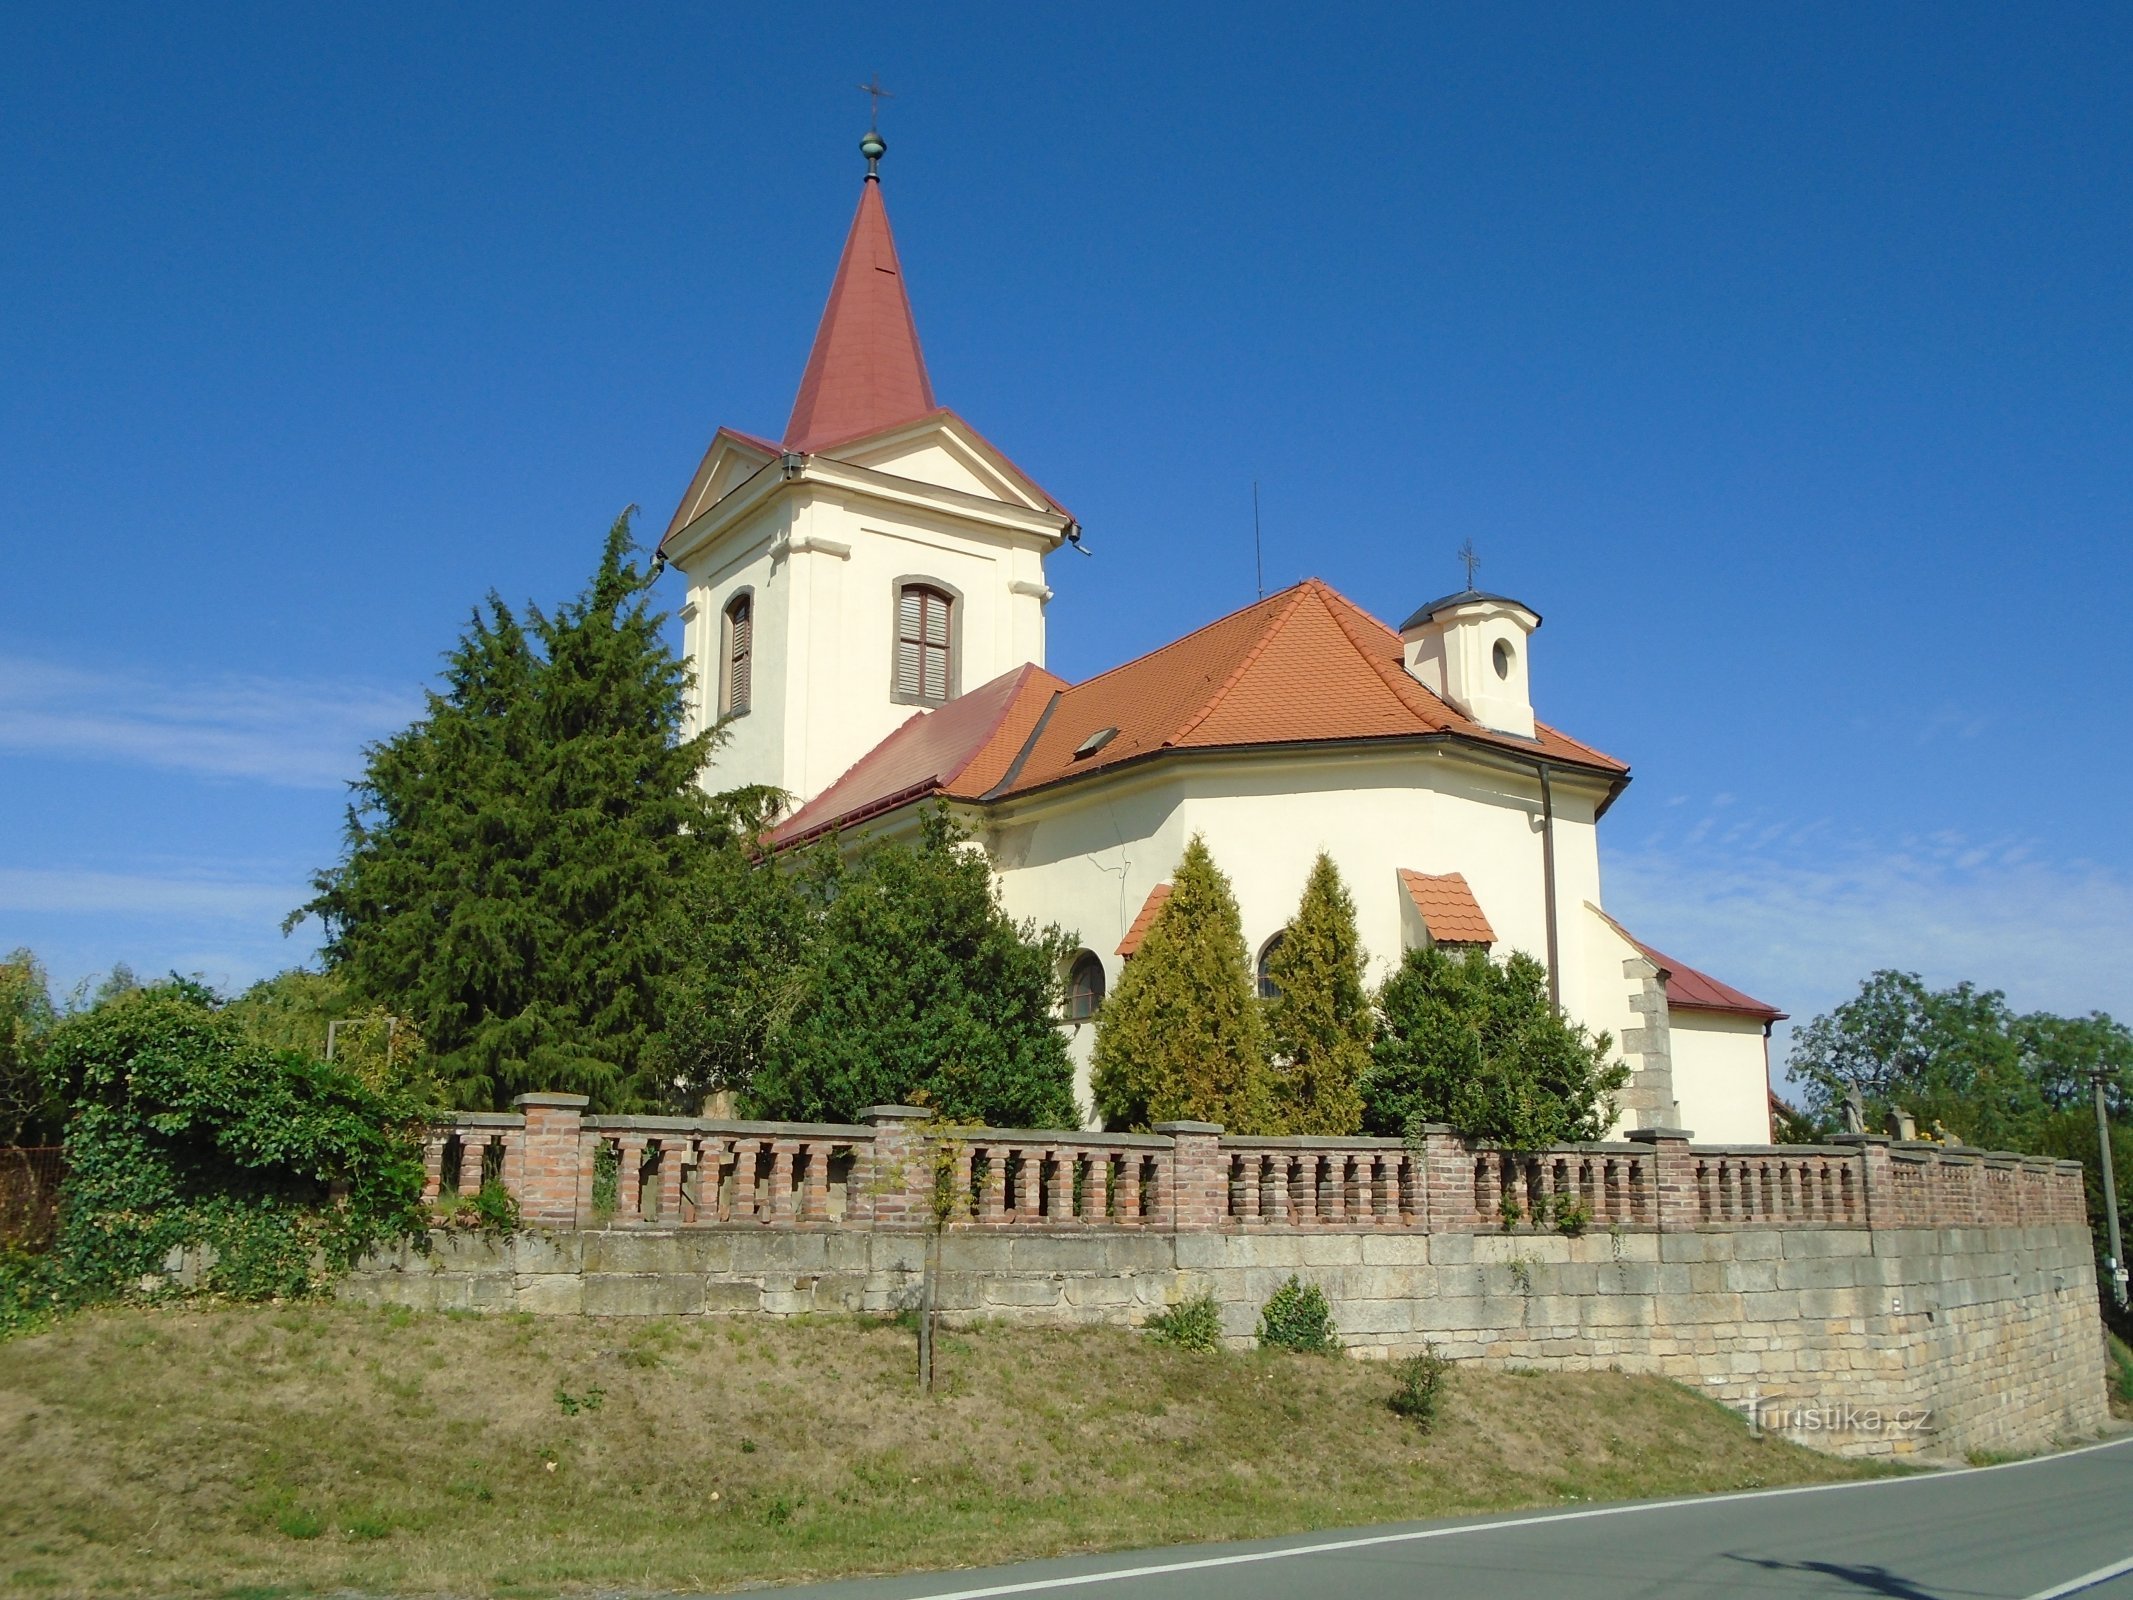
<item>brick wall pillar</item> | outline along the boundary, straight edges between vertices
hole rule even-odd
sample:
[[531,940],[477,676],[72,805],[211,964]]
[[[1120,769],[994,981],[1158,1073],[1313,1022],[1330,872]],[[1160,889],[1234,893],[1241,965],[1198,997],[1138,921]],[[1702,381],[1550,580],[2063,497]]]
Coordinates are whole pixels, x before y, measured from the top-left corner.
[[1883,1229],[1901,1226],[1891,1173],[1891,1137],[1883,1135],[1858,1135],[1838,1134],[1833,1142],[1853,1146],[1858,1154],[1858,1179],[1862,1208],[1862,1221],[1870,1228]]
[[1431,1231],[1466,1232],[1478,1225],[1474,1218],[1472,1151],[1448,1124],[1425,1123],[1420,1130],[1420,1168],[1417,1187],[1418,1225]]
[[1701,1219],[1695,1180],[1695,1163],[1690,1148],[1690,1131],[1677,1128],[1651,1127],[1631,1130],[1628,1139],[1652,1147],[1650,1200],[1652,1221],[1663,1232],[1697,1227]]
[[924,1108],[901,1105],[880,1105],[863,1109],[859,1119],[874,1130],[873,1144],[864,1164],[863,1182],[870,1195],[873,1218],[878,1227],[930,1227],[931,1219],[927,1206],[926,1140],[918,1128],[933,1115]]
[[1889,1150],[1891,1139],[1884,1135],[1840,1133],[1832,1137],[1831,1143],[1850,1148],[1856,1152],[1855,1180],[1857,1184],[1861,1209],[1859,1220],[1870,1228],[1889,1228],[1901,1225],[1894,1214],[1895,1198],[1891,1188]]
[[524,1094],[512,1102],[526,1119],[518,1141],[517,1181],[513,1189],[524,1221],[552,1227],[571,1227],[576,1224],[580,1195],[582,1117],[588,1100],[584,1096],[565,1094]]
[[1209,1231],[1220,1227],[1226,1218],[1227,1184],[1226,1159],[1220,1143],[1221,1125],[1194,1121],[1172,1121],[1154,1124],[1153,1132],[1171,1137],[1173,1144],[1165,1181],[1167,1212],[1160,1220],[1166,1221],[1177,1231]]

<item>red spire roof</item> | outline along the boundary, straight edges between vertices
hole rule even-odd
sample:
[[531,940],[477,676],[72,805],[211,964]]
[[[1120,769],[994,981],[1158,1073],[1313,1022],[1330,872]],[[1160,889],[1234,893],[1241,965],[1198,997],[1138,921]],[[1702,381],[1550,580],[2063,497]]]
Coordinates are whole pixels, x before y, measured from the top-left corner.
[[784,449],[806,453],[916,419],[936,410],[878,181],[870,175],[863,183],[862,193],[783,440]]

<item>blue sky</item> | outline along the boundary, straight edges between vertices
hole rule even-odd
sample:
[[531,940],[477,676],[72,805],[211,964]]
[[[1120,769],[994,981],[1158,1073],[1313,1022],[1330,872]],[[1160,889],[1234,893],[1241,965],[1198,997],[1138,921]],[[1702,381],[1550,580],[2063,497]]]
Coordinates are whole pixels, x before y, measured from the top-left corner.
[[237,984],[309,956],[277,923],[331,858],[361,743],[399,726],[482,592],[552,601],[575,589],[622,505],[661,529],[714,425],[781,427],[856,194],[867,74],[888,84],[886,189],[936,389],[1078,512],[1095,558],[1053,560],[1052,666],[1083,676],[1252,599],[1251,481],[1262,482],[1268,585],[1315,573],[1386,618],[1456,585],[1461,540],[1481,550],[1483,579],[1544,613],[1532,670],[1544,717],[1632,761],[1637,778],[1602,833],[1609,905],[1647,939],[1805,1017],[1884,964],[2003,986],[2018,1005],[2133,1014],[2127,521],[2133,510],[2133,111],[2121,84],[2133,19],[2123,6],[1677,5],[1447,7],[407,8],[7,8],[0,37],[0,945],[32,944],[66,984],[119,960]]

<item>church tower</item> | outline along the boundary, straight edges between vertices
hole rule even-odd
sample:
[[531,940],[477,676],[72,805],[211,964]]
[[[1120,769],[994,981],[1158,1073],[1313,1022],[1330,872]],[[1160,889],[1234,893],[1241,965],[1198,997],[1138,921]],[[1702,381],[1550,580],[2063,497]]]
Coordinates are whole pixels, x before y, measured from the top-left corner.
[[661,540],[660,553],[688,579],[684,649],[696,675],[695,729],[726,718],[728,737],[703,778],[710,789],[772,784],[802,803],[819,793],[900,725],[1023,665],[1044,663],[1045,556],[1079,531],[1069,513],[932,393],[883,197],[878,167],[886,144],[871,130],[860,145],[868,164],[858,205],[783,437],[776,442],[720,427]]

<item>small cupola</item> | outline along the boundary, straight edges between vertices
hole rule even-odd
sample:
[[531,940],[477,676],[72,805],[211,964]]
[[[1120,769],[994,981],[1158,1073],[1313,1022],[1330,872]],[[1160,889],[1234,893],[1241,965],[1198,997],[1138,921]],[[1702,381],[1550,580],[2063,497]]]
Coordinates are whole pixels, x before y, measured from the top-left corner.
[[1404,666],[1414,678],[1477,723],[1496,731],[1532,739],[1535,729],[1528,671],[1528,641],[1542,619],[1523,604],[1507,597],[1469,588],[1422,606],[1401,626]]

